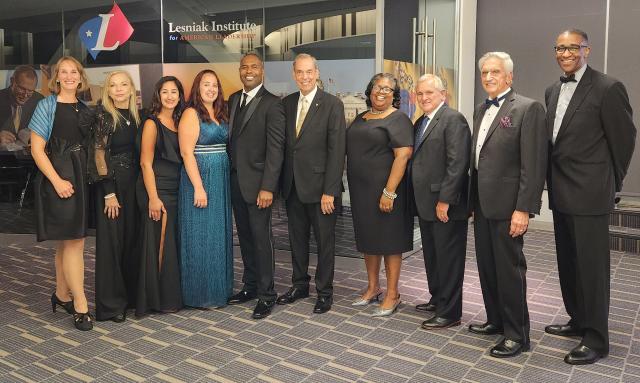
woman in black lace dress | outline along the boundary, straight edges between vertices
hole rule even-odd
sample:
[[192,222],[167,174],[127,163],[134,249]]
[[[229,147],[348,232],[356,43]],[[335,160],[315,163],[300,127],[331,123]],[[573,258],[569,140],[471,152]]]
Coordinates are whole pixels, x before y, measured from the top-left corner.
[[89,171],[96,184],[96,248],[95,283],[96,319],[123,322],[126,318],[126,310],[135,306],[139,258],[136,254],[135,248],[138,231],[139,212],[135,195],[135,185],[139,171],[139,162],[135,144],[141,119],[136,104],[136,91],[130,75],[124,71],[113,71],[106,76],[102,94],[102,102],[88,119],[94,133],[89,158]]

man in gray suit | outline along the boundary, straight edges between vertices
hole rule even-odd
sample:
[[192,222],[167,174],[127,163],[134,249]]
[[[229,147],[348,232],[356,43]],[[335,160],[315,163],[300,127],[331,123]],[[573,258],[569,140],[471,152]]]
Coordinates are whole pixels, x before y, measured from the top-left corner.
[[240,79],[243,84],[243,89],[234,93],[229,97],[230,113],[230,144],[228,148],[231,161],[231,197],[240,247],[244,266],[242,290],[228,299],[228,304],[238,304],[258,298],[252,317],[256,319],[262,319],[269,315],[275,303],[277,295],[274,286],[274,253],[271,223],[271,207],[276,193],[284,155],[284,112],[279,98],[263,87],[263,60],[255,53],[246,53],[241,61],[239,69]]
[[423,248],[423,254],[431,298],[430,302],[416,306],[417,311],[435,311],[435,316],[421,323],[423,329],[440,329],[459,325],[462,312],[462,294],[468,225],[467,193],[471,135],[467,121],[462,114],[450,108],[445,104],[446,90],[442,81],[438,76],[427,74],[419,78],[416,87],[417,104],[424,113],[415,123],[415,132],[414,149],[409,171],[416,209],[419,219]]
[[300,91],[291,94],[283,99],[286,121],[285,158],[282,172],[283,186],[283,194],[286,202],[293,269],[292,282],[293,286],[276,300],[278,304],[288,304],[309,296],[309,284],[310,278],[308,274],[310,230],[312,226],[318,249],[318,262],[315,275],[316,288],[318,295],[313,311],[318,314],[330,311],[333,301],[333,281],[334,271],[336,208],[340,201],[346,146],[346,125],[342,100],[318,88],[319,69],[315,58],[307,54],[298,54],[293,62],[293,76]]
[[547,333],[562,336],[577,336],[582,338],[581,343],[570,351],[564,359],[567,364],[590,364],[607,355],[609,350],[608,323],[610,286],[609,213],[613,209],[615,193],[620,191],[634,151],[636,131],[632,118],[632,111],[626,89],[622,83],[589,67],[587,61],[590,51],[587,33],[573,28],[558,35],[555,48],[556,59],[564,75],[546,90],[547,124],[550,141],[548,182],[550,206],[553,212],[556,247],[560,285],[566,310],[571,319],[567,324],[554,324],[544,328]]
[[513,62],[508,54],[503,52],[489,52],[479,59],[482,86],[490,98],[477,106],[474,113],[474,129],[471,162],[470,202],[474,217],[474,229],[477,263],[487,318],[487,322],[483,324],[471,324],[468,329],[474,333],[488,335],[504,333],[502,340],[489,351],[491,356],[500,358],[511,357],[529,349],[529,317],[526,296],[526,263],[523,252],[523,237],[528,227],[530,215],[539,213],[546,169],[547,141],[544,107],[538,102],[515,93],[511,88],[513,77]]

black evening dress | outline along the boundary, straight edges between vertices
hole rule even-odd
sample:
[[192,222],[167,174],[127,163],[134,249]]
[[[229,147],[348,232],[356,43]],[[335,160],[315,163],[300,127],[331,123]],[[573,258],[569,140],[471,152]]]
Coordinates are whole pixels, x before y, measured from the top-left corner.
[[[96,191],[96,246],[95,281],[96,320],[108,320],[125,312],[127,308],[134,308],[136,299],[139,258],[136,252],[136,242],[139,230],[139,212],[135,192],[135,185],[139,171],[139,157],[136,151],[135,143],[138,132],[138,127],[135,120],[126,109],[118,109],[120,122],[116,129],[110,114],[98,106],[93,125],[94,129],[93,152],[90,158],[97,174]],[[105,201],[104,196],[114,192],[120,206],[118,218],[111,219],[104,213]]]
[[384,213],[379,210],[379,201],[387,182],[394,159],[393,148],[413,146],[413,126],[410,120],[403,112],[397,110],[382,119],[363,119],[364,113],[357,116],[347,130],[347,173],[356,245],[357,250],[367,255],[390,255],[410,251],[413,247],[413,219],[407,197],[407,180],[406,173],[396,190],[398,196],[394,201],[392,213]]
[[81,128],[79,124],[79,113],[87,107],[80,103],[65,103],[57,102],[52,131],[46,146],[46,151],[53,166],[60,177],[72,183],[74,194],[69,198],[59,198],[51,182],[39,171],[34,182],[35,194],[36,228],[38,241],[53,240],[67,240],[84,238],[87,234],[88,218],[87,155],[85,140],[88,131]]
[[177,133],[169,129],[154,115],[148,118],[154,122],[157,133],[156,145],[152,167],[154,172],[157,193],[165,208],[166,212],[159,221],[155,221],[149,217],[148,205],[149,201],[141,172],[137,181],[137,197],[141,218],[141,229],[139,243],[139,249],[140,262],[136,311],[137,316],[143,315],[151,311],[166,312],[175,312],[183,306],[182,299],[180,275],[180,266],[178,254],[178,222],[177,218],[178,202],[178,194],[182,161],[179,149]]

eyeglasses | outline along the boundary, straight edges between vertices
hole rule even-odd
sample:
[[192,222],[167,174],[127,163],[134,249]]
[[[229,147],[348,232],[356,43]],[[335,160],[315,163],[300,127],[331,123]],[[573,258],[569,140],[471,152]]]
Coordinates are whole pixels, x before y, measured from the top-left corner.
[[581,48],[584,48],[589,46],[587,45],[572,45],[568,46],[554,46],[554,51],[558,54],[562,54],[566,52],[568,50],[571,54],[575,54],[578,53]]
[[380,85],[374,85],[372,88],[373,91],[379,93],[384,94],[388,94],[393,92],[394,90],[391,88],[386,86],[384,87],[378,86]]
[[14,85],[19,92],[25,95],[30,97],[31,96],[36,92],[33,90],[28,89],[16,83]]

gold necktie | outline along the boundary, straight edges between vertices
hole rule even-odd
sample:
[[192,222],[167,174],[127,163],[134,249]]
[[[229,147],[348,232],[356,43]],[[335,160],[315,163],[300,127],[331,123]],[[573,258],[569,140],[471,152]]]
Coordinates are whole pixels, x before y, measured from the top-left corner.
[[16,104],[15,109],[13,121],[16,134],[18,132],[20,128],[21,116],[21,106]]
[[307,103],[308,103],[307,99],[303,97],[301,101],[302,105],[301,104],[301,109],[299,114],[296,126],[296,137],[298,137],[300,133],[301,129],[302,126],[306,116],[308,108]]

